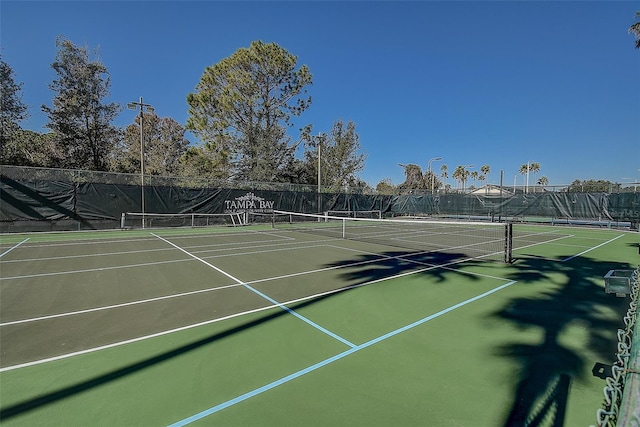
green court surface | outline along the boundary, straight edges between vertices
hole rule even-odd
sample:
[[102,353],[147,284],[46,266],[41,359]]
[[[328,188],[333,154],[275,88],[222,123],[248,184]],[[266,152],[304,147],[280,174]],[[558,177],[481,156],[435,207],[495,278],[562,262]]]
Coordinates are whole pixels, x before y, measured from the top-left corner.
[[[0,421],[3,427],[48,425],[81,426],[503,426],[587,426],[595,424],[605,382],[596,366],[610,366],[615,359],[617,333],[630,300],[605,293],[603,277],[611,269],[637,269],[639,234],[603,229],[514,225],[513,264],[468,257],[461,251],[426,251],[270,228],[266,226],[7,235],[0,235]],[[422,231],[411,240],[430,238]]]

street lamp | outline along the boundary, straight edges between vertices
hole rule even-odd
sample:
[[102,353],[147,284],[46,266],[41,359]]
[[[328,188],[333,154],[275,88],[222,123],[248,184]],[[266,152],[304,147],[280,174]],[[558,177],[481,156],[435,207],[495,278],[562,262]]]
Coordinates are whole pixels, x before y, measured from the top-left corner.
[[428,172],[432,173],[431,174],[431,190],[432,196],[434,193],[434,183],[435,179],[434,178],[435,174],[433,173],[431,169],[431,165],[432,161],[438,161],[442,160],[442,157],[434,157],[436,158],[431,158],[428,162]]
[[528,193],[529,179],[529,174],[531,167],[531,163],[534,163],[534,161],[528,161],[527,164],[526,182],[525,193],[529,194]]
[[141,172],[141,197],[142,219],[142,228],[145,229],[145,217],[144,174],[144,150],[143,127],[143,112],[148,111],[146,112],[152,113],[156,110],[149,104],[142,103],[144,98],[140,97],[139,102],[129,102],[127,106],[132,110],[139,110],[140,124],[140,150]]
[[318,169],[317,174],[318,172],[317,181],[318,179],[317,186],[317,193],[318,203],[317,210],[318,208],[318,213],[322,213],[321,204],[321,147],[324,136],[323,134],[319,133],[317,137],[318,143],[318,166],[317,164]]

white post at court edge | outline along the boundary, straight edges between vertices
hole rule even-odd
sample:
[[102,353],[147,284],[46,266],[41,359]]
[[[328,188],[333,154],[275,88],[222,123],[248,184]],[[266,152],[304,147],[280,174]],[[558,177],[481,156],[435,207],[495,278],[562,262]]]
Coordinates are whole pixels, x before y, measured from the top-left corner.
[[140,150],[141,172],[141,198],[142,220],[142,228],[145,229],[145,207],[144,184],[144,150],[143,127],[143,112],[146,111],[150,113],[154,113],[154,108],[149,104],[144,104],[141,96],[138,102],[128,102],[128,109],[135,110],[139,109],[140,125]]

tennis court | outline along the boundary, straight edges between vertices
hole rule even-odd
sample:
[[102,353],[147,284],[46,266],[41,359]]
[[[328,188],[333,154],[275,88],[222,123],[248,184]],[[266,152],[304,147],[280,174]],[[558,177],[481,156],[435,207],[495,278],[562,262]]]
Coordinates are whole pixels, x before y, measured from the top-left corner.
[[[0,235],[0,416],[3,426],[63,425],[68,426],[107,425],[325,426],[329,425],[404,426],[585,426],[594,424],[605,381],[598,369],[613,364],[617,332],[630,301],[604,293],[603,276],[611,269],[636,269],[638,262],[638,234],[617,230],[520,225],[513,227],[513,263],[502,263],[500,248],[476,252],[477,242],[453,239],[446,249],[441,232],[421,231],[408,236],[405,229],[364,241],[305,230],[277,229],[269,225]],[[420,248],[411,242],[431,240],[436,233],[437,247]]]

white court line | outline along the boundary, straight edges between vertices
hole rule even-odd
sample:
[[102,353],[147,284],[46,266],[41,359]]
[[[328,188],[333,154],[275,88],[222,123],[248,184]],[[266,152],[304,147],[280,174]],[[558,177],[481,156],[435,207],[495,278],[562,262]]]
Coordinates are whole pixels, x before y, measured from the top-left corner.
[[[404,258],[428,253],[432,251],[426,251],[424,252],[420,252],[391,257],[387,256],[375,260],[367,261],[365,263],[373,262],[377,262],[381,259],[395,259],[414,264],[431,267],[430,270],[440,268],[458,273],[459,274],[482,277],[504,281],[508,281],[510,279],[474,272],[462,271],[449,267],[450,265],[454,265],[468,261],[476,258],[467,258],[450,262],[445,264],[435,264]],[[370,255],[380,255],[375,253],[351,248],[345,248],[337,246],[332,246],[338,249],[342,249]]]
[[[94,272],[97,271],[112,270],[122,268],[130,268],[150,266],[176,262],[193,261],[190,259],[184,259],[182,260],[154,261],[154,262],[106,267],[97,267],[92,269],[72,270],[48,273],[39,273],[27,275],[4,277],[0,277],[0,281],[5,280],[33,278],[69,274]],[[261,247],[271,247],[276,246],[289,245],[289,247],[284,249],[274,249],[273,251],[302,249],[314,247],[321,247],[327,245],[319,244],[328,241],[335,241],[336,239],[327,240],[323,239],[300,243],[293,242],[289,243],[284,242],[273,245],[265,245]],[[240,252],[234,252],[233,254],[219,255],[215,255],[204,257],[208,259],[225,256],[236,256],[249,254],[273,252],[262,250],[264,251]],[[233,249],[247,249],[252,247],[250,246]],[[209,251],[198,251],[194,253],[211,252]],[[319,243],[312,245],[308,245],[308,243]],[[160,250],[166,249],[153,249],[153,251]]]
[[[163,300],[188,296],[200,293],[210,292],[228,288],[241,286],[241,284],[237,283],[230,285],[224,285],[210,288],[158,297],[118,304],[62,313],[1,323],[0,327],[51,319],[88,313],[92,312],[101,311]],[[306,275],[319,273],[336,269],[346,268],[376,262],[383,258],[352,263],[343,265],[311,270],[255,280],[246,282],[248,284],[254,284]],[[319,247],[331,247],[329,248],[352,250],[331,245],[314,245],[291,249],[305,249]],[[174,250],[170,248],[167,250]]]
[[156,249],[147,249],[142,251],[136,250],[129,251],[109,252],[90,254],[74,255],[58,256],[35,258],[27,258],[5,261],[3,261],[3,264],[13,263],[28,262],[48,261],[57,260],[64,260],[68,259],[97,257],[106,256],[125,255],[134,253],[138,254],[142,252],[143,253],[162,251],[170,251],[172,248],[160,248]]
[[0,323],[0,327],[33,322],[82,314],[119,308],[170,299],[193,295],[202,293],[215,291],[240,286],[239,284],[233,284],[229,285],[222,285],[217,287],[198,290],[176,294],[167,295],[158,297],[105,306],[88,309],[50,315],[38,317]]
[[[393,259],[429,267],[418,271],[423,272],[441,268],[446,270],[455,271],[472,276],[484,277],[504,281],[509,279],[473,272],[460,272],[448,266],[468,261],[470,259],[464,259],[453,261],[451,263],[439,265],[405,259],[404,257],[422,254],[420,253],[414,253],[395,257],[385,256],[374,253],[351,248],[347,248],[333,245],[310,245],[312,246],[294,247],[288,249],[306,249],[320,247],[328,247],[336,249],[378,256],[378,258],[341,265],[317,269],[253,280],[245,283],[250,284],[261,283],[317,273],[375,263],[387,259]],[[102,311],[118,308],[163,300],[188,296],[200,293],[210,292],[231,287],[241,286],[241,283],[231,285],[226,285],[193,291],[140,300],[76,311],[61,313],[38,317],[0,323],[0,327],[51,319]],[[217,258],[217,256],[203,258]],[[243,253],[235,255],[245,255]],[[261,253],[270,251],[262,251]]]
[[573,259],[598,248],[599,248],[624,236],[625,235],[618,235],[618,236],[600,244],[596,246],[586,250],[580,253],[566,258],[560,261],[563,262],[567,262]]
[[[128,340],[74,352],[39,360],[11,366],[0,368],[0,372],[9,371],[50,362],[99,351],[145,340],[210,324],[274,308],[274,305],[264,307],[234,314],[211,320],[139,337]],[[289,305],[294,304],[312,299],[361,287],[414,274],[418,274],[433,268],[438,268],[444,266],[434,266],[432,267],[395,275],[356,285],[349,286],[296,299],[280,303],[283,305]],[[257,280],[247,283],[255,283],[313,273],[324,270],[315,270],[313,271],[297,273],[278,277]],[[583,252],[585,253],[609,243],[625,235],[619,236]],[[361,263],[355,263],[343,266],[327,268],[331,269],[356,265]],[[552,241],[529,245],[526,247],[541,245]],[[563,260],[563,262],[573,259],[581,254]],[[565,236],[554,240],[558,240],[572,236]],[[347,250],[354,250],[349,248],[336,247]],[[330,239],[333,240],[342,240],[340,239]],[[203,290],[204,293],[209,290]]]
[[356,346],[347,340],[328,330],[296,312],[285,305],[275,300],[260,292],[246,283],[214,265],[194,255],[168,240],[151,233],[153,235],[164,241],[168,244],[210,267],[248,289],[252,292],[258,295],[301,320],[318,330],[347,345],[354,348]]
[[385,334],[335,355],[308,367],[295,372],[282,378],[246,393],[193,415],[171,424],[169,427],[181,427],[192,423],[241,402],[279,386],[332,363],[358,351],[364,349],[430,321],[459,308],[483,298],[517,283],[516,281],[512,281],[498,287],[476,296],[468,299],[400,328]]
[[[226,320],[275,308],[276,304],[237,313],[219,318],[160,332],[127,340],[87,349],[43,359],[0,368],[0,373],[13,370],[37,365],[69,358],[103,350],[146,340],[207,325]],[[359,284],[347,286],[283,302],[279,305],[290,305],[295,304],[313,299],[367,286],[372,284],[420,273],[430,269],[427,268],[394,275]],[[275,278],[257,280],[249,283],[255,283],[267,280],[274,280]],[[293,276],[306,273],[297,273],[289,276]]]
[[[587,249],[579,253],[561,260],[558,262],[567,262],[573,259],[598,248],[603,246],[616,240],[619,238],[624,237],[624,234],[611,239],[596,246]],[[522,249],[554,242],[560,240],[571,237],[575,237],[575,235],[567,235],[555,239],[543,242],[541,242],[524,246],[514,249],[514,252]],[[554,259],[546,258],[542,258],[549,261],[559,261]],[[573,245],[562,245],[567,246],[573,247]]]
[[193,262],[193,259],[185,259],[162,261],[127,265],[121,266],[101,267],[90,269],[76,270],[56,272],[16,276],[6,277],[0,277],[0,281],[7,280],[31,278],[52,276],[69,274],[93,272],[98,271],[104,271],[128,268],[135,268],[140,267],[183,262]]
[[29,240],[29,238],[27,238],[22,241],[18,243],[1,254],[0,255],[1,258],[3,256],[15,249]]
[[[554,239],[542,242],[537,242],[532,244],[519,247],[513,249],[514,252],[523,249],[536,246],[550,243],[568,238],[574,237],[576,236],[570,235],[565,235]],[[514,240],[516,239],[515,237]]]
[[[174,249],[165,247],[152,249],[125,251],[75,255],[59,256],[36,258],[28,258],[15,260],[3,261],[3,263],[9,263],[32,262],[43,261],[62,260],[80,258],[89,258],[93,257],[125,255],[135,253],[135,254],[157,252],[168,252]],[[276,246],[288,245],[290,249],[273,249],[273,251],[296,249],[296,247],[291,247],[297,243],[289,242],[284,243],[257,245],[238,247],[230,247],[218,249],[190,251],[197,254],[212,252],[222,252],[232,250],[236,251],[239,250],[266,247],[270,248]],[[209,256],[204,258],[220,257],[258,253],[260,252],[252,251],[254,252],[235,252],[231,254]],[[200,246],[186,247],[185,249],[208,247],[219,245],[198,245]],[[304,248],[309,247],[318,247],[327,245],[317,245],[313,246],[304,246]],[[270,241],[262,241],[258,243],[265,243]]]

